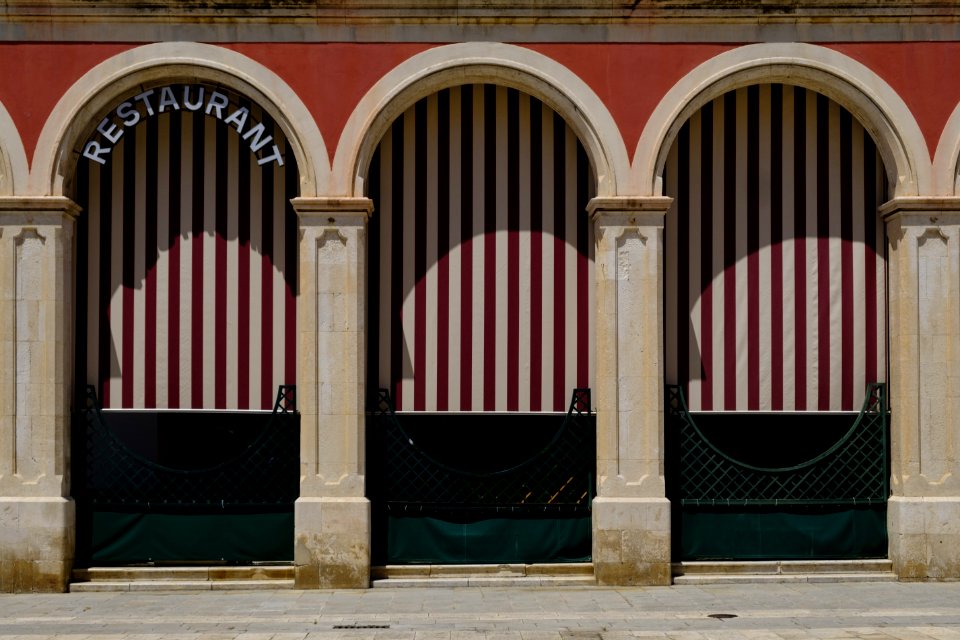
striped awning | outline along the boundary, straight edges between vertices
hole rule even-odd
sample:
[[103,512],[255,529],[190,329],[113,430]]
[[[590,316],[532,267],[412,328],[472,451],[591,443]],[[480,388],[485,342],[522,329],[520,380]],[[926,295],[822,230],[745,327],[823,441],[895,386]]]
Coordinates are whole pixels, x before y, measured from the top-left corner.
[[422,100],[399,116],[382,140],[373,159],[368,183],[376,208],[370,232],[368,369],[371,373],[370,386],[389,388],[399,411],[565,411],[572,388],[592,386],[593,374],[593,232],[584,210],[593,190],[593,177],[584,148],[560,116],[541,101],[517,90],[491,85],[468,85],[444,90]]
[[666,313],[665,339],[667,383],[683,385],[691,411],[858,411],[868,383],[885,380],[886,361],[884,229],[876,211],[885,191],[883,167],[873,141],[859,122],[840,105],[814,92],[787,85],[762,84],[730,92],[705,105],[685,123],[669,153],[665,174],[666,193],[676,199],[665,223]]

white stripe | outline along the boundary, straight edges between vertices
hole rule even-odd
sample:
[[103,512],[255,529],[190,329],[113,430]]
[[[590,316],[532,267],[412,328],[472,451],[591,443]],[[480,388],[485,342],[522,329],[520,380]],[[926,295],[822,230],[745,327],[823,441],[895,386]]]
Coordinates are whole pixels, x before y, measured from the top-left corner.
[[238,204],[239,198],[238,169],[239,165],[238,150],[238,136],[231,133],[228,137],[228,157],[220,160],[226,161],[228,166],[227,207],[229,213],[227,225],[227,294],[226,298],[227,314],[227,326],[219,329],[226,332],[226,367],[227,383],[226,406],[232,408],[238,407],[238,351],[248,345],[239,345],[238,318],[239,291],[237,278],[240,253]]
[[725,272],[724,242],[725,234],[734,231],[725,229],[724,199],[725,195],[725,142],[724,125],[725,113],[723,96],[713,101],[714,122],[713,127],[713,172],[713,221],[712,228],[714,241],[712,249],[714,277],[712,291],[713,310],[712,329],[712,364],[713,410],[725,410],[724,374],[727,355],[724,348],[724,328]]
[[216,178],[217,164],[222,161],[216,154],[216,120],[205,117],[204,160],[204,205],[203,218],[204,223],[203,246],[203,320],[202,324],[203,386],[202,408],[213,408],[215,397],[215,342],[217,330],[216,321],[216,203]]
[[132,376],[133,398],[133,408],[143,408],[145,404],[145,348],[146,284],[145,280],[146,266],[145,236],[147,224],[155,224],[155,221],[148,221],[146,214],[146,126],[140,126],[135,129],[136,139],[134,213],[135,219],[133,293],[134,311],[133,326],[134,370],[130,372],[123,371],[123,376]]
[[553,398],[553,381],[554,359],[553,349],[554,331],[553,313],[554,305],[554,254],[555,250],[554,231],[554,167],[555,161],[553,111],[544,104],[542,108],[542,178],[543,182],[542,197],[542,262],[542,362],[541,411],[553,411],[555,404]]
[[[665,359],[665,378],[668,384],[681,384],[678,367],[678,333],[684,332],[681,324],[685,322],[682,311],[678,309],[678,268],[669,268],[665,274],[665,298],[666,320],[664,329],[665,351],[673,356]],[[667,158],[664,173],[667,177],[666,184],[666,195],[673,198],[665,226],[665,255],[670,264],[679,264],[678,245],[679,225],[677,221],[679,192],[678,181],[679,172],[678,165],[679,146],[678,141],[671,145]]]
[[473,148],[474,152],[473,165],[473,194],[474,198],[473,211],[474,230],[473,239],[473,295],[472,312],[473,316],[472,355],[472,405],[460,409],[478,411],[483,409],[484,352],[484,324],[483,320],[484,300],[484,282],[483,278],[485,262],[484,253],[484,159],[484,96],[483,85],[474,85],[473,90],[474,105]]
[[796,408],[795,377],[796,356],[796,329],[795,302],[796,294],[793,283],[795,252],[795,223],[794,208],[795,204],[794,163],[795,144],[794,139],[794,95],[793,86],[783,85],[783,110],[782,129],[783,135],[782,154],[783,180],[782,184],[783,232],[782,271],[783,347],[783,411],[791,411]]
[[842,396],[842,365],[843,339],[842,332],[843,318],[841,228],[842,209],[840,171],[841,166],[839,109],[837,103],[830,101],[828,111],[829,143],[829,204],[830,208],[828,245],[829,249],[829,341],[830,391],[829,408],[841,408]]
[[681,302],[685,305],[682,310],[680,327],[690,327],[686,334],[688,359],[687,368],[689,372],[689,402],[695,406],[702,406],[702,392],[701,359],[700,352],[702,320],[699,311],[701,268],[700,239],[702,235],[701,164],[700,152],[702,135],[702,112],[698,112],[689,120],[689,151],[688,155],[689,205],[689,216],[686,242],[688,247],[688,299]]
[[169,408],[168,361],[169,330],[168,326],[169,310],[170,243],[169,220],[170,195],[169,191],[170,173],[170,113],[164,113],[159,116],[158,125],[158,148],[157,205],[157,230],[158,252],[156,268],[156,403],[158,408]]
[[519,191],[519,271],[520,278],[519,291],[519,346],[518,411],[530,411],[531,365],[531,324],[529,320],[531,316],[531,244],[530,171],[531,154],[530,121],[530,97],[522,92],[519,97],[519,165],[518,169]]
[[123,271],[123,206],[124,202],[123,159],[125,152],[125,144],[122,140],[114,150],[115,156],[112,179],[111,242],[111,273],[110,332],[113,343],[111,369],[109,373],[110,387],[109,404],[104,403],[104,408],[111,407],[122,408],[122,388],[121,384],[123,355],[122,333],[123,323]]
[[[885,226],[876,211],[871,211],[872,214],[877,215],[876,228],[876,270],[877,304],[876,315],[878,325],[877,336],[877,381],[883,381],[887,380],[886,301],[886,282],[885,247],[886,243]],[[877,150],[875,167],[876,201],[878,206],[886,200],[884,173],[881,159]]]
[[415,138],[415,114],[412,108],[404,113],[404,146],[403,150],[404,164],[404,200],[402,204],[403,234],[403,261],[402,274],[403,294],[402,317],[404,352],[401,397],[396,409],[414,409],[413,401],[414,387],[413,372],[421,364],[415,360],[415,295],[415,194],[416,175]]
[[249,320],[250,332],[248,345],[250,366],[248,375],[249,403],[250,408],[261,407],[261,383],[263,371],[261,351],[262,337],[263,290],[262,273],[263,256],[265,252],[262,230],[263,218],[263,171],[269,170],[268,166],[262,168],[256,164],[256,156],[250,153],[244,161],[250,164],[250,262],[250,299]]
[[758,167],[759,245],[758,258],[759,266],[758,281],[760,294],[759,303],[758,345],[759,349],[759,410],[772,410],[772,307],[765,298],[772,291],[771,206],[771,106],[770,99],[771,85],[764,84],[759,86],[759,150]]
[[425,411],[435,411],[437,406],[438,340],[438,273],[437,269],[438,249],[437,235],[438,231],[438,139],[438,111],[437,94],[433,93],[427,100],[427,165],[426,264],[427,268],[426,279],[426,326],[426,361],[423,365],[423,378],[425,386]]
[[179,311],[180,315],[179,322],[180,341],[179,348],[179,370],[180,390],[179,394],[180,408],[192,408],[191,394],[192,374],[191,357],[194,338],[192,334],[192,264],[193,260],[192,243],[200,240],[193,237],[192,226],[193,209],[192,205],[193,183],[193,116],[185,114],[182,118],[181,157],[181,212],[180,271],[179,284],[180,292]]
[[462,342],[461,293],[462,256],[461,237],[461,195],[462,147],[461,138],[462,132],[462,93],[460,87],[455,87],[450,90],[450,146],[449,159],[450,163],[449,198],[450,223],[449,230],[449,349],[448,408],[451,412],[460,410],[460,351]]

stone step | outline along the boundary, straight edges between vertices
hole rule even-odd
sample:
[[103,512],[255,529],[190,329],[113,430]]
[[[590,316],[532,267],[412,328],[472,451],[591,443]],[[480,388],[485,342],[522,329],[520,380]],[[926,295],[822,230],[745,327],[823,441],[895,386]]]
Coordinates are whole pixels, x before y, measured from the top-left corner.
[[595,584],[592,563],[550,563],[546,564],[440,565],[392,565],[371,568],[372,586],[376,588],[431,587],[498,587],[521,586],[529,587],[546,586],[554,587],[571,586],[590,586]]
[[863,560],[783,561],[755,561],[749,562],[729,561],[681,562],[672,564],[674,584],[719,584],[776,582],[801,582],[820,583],[882,581],[896,581],[897,577],[893,571],[891,561],[884,559]]
[[73,592],[114,591],[203,590],[290,589],[294,588],[294,568],[290,565],[259,565],[255,566],[179,566],[95,567],[74,570],[69,590]]

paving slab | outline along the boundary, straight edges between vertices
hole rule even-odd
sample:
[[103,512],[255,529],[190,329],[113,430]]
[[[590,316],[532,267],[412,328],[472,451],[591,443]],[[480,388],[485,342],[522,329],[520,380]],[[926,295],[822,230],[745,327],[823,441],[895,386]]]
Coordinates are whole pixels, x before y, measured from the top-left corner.
[[470,587],[383,589],[348,591],[186,591],[0,595],[0,639],[113,640],[310,640],[350,638],[377,640],[610,640],[645,638],[664,640],[960,640],[960,583],[800,583],[689,585],[625,588],[581,587]]

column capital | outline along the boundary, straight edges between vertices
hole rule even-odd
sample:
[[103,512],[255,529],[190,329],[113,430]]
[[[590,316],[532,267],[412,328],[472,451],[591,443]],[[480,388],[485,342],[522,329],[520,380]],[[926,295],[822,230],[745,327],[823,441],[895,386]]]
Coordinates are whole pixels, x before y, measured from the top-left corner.
[[356,224],[358,219],[364,222],[368,220],[374,209],[373,199],[362,197],[298,197],[291,200],[291,204],[301,220],[326,224]]
[[883,219],[888,222],[895,219],[906,225],[926,225],[939,223],[960,224],[960,197],[902,197],[892,199],[880,206],[878,210]]
[[591,218],[595,221],[626,226],[662,226],[664,217],[672,204],[673,198],[662,196],[638,197],[616,196],[618,197],[596,197],[590,200],[586,209]]
[[66,215],[72,218],[77,218],[83,209],[71,199],[61,196],[37,197],[9,196],[1,196],[0,201],[0,215],[7,214],[57,214]]

